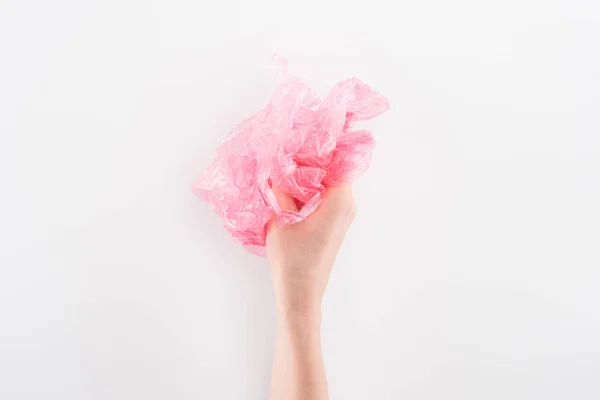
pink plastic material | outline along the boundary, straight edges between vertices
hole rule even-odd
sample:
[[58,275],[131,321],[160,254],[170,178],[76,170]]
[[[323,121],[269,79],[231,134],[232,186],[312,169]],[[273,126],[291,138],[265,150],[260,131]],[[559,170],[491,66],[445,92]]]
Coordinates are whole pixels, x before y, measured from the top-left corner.
[[[210,203],[221,218],[230,234],[254,253],[264,255],[267,223],[274,217],[280,227],[301,221],[318,207],[326,187],[339,185],[352,181],[368,168],[375,141],[370,131],[351,127],[352,122],[372,119],[390,108],[387,99],[356,78],[341,81],[333,87],[327,97],[322,101],[298,78],[287,75],[285,59],[280,59],[282,80],[265,108],[238,125],[219,148],[213,162],[193,185],[193,192],[202,199]],[[298,212],[281,209],[271,188],[272,183],[294,197],[299,208]]]

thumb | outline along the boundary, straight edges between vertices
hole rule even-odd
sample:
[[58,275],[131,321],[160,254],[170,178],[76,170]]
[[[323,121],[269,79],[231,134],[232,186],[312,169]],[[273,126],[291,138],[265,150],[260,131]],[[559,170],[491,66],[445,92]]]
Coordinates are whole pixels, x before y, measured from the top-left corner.
[[298,210],[294,198],[280,189],[277,185],[272,185],[272,190],[276,198],[279,207],[283,210],[295,211],[296,213]]

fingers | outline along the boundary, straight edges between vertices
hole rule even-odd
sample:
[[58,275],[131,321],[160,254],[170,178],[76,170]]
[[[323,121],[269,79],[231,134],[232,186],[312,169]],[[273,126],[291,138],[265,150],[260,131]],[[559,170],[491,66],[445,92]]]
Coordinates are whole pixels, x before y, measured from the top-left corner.
[[294,211],[298,211],[296,204],[293,197],[282,191],[278,186],[272,185],[272,190],[275,195],[278,204],[281,209],[285,210]]
[[[324,194],[323,200],[317,209],[309,218],[313,220],[332,219],[337,219],[345,221],[350,224],[356,215],[356,206],[352,192],[352,184],[345,184],[341,186],[331,187],[327,188]],[[284,210],[297,212],[298,210],[294,198],[282,190],[277,185],[272,185],[272,190],[274,195],[281,210]]]

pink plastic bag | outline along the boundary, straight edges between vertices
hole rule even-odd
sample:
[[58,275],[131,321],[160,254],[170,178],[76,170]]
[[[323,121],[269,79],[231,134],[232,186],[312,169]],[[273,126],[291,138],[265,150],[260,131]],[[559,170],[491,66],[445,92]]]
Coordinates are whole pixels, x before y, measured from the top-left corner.
[[[264,255],[267,223],[274,217],[280,227],[301,221],[314,211],[321,201],[326,187],[351,182],[368,168],[375,141],[370,131],[352,129],[351,122],[372,119],[390,108],[387,99],[356,78],[341,81],[333,87],[327,97],[322,102],[300,79],[287,75],[285,59],[279,59],[282,69],[282,79],[265,108],[238,125],[219,148],[213,162],[193,185],[193,191],[197,196],[211,204],[231,235],[254,253]],[[299,212],[280,209],[271,187],[272,183],[294,197],[298,206]]]

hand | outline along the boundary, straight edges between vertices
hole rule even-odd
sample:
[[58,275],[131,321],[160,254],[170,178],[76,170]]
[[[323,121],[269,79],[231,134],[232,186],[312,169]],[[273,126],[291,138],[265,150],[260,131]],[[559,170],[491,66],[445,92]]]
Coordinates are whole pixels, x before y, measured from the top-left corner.
[[[270,400],[328,400],[327,385],[320,341],[321,302],[332,267],[345,235],[354,217],[356,210],[350,184],[345,186],[328,188],[319,207],[303,221],[280,228],[275,223],[271,223],[267,237],[266,248],[275,288],[277,315],[277,339],[271,385]],[[275,187],[273,189],[281,208],[296,210],[294,199]]]
[[[301,222],[280,228],[274,222],[269,226],[266,247],[274,283],[278,309],[296,312],[310,311],[320,307],[322,297],[328,282],[332,267],[345,235],[356,213],[356,208],[350,184],[339,187],[331,187],[326,190],[323,201],[316,210]],[[273,190],[281,207],[287,209],[296,210],[294,199],[274,186]]]

